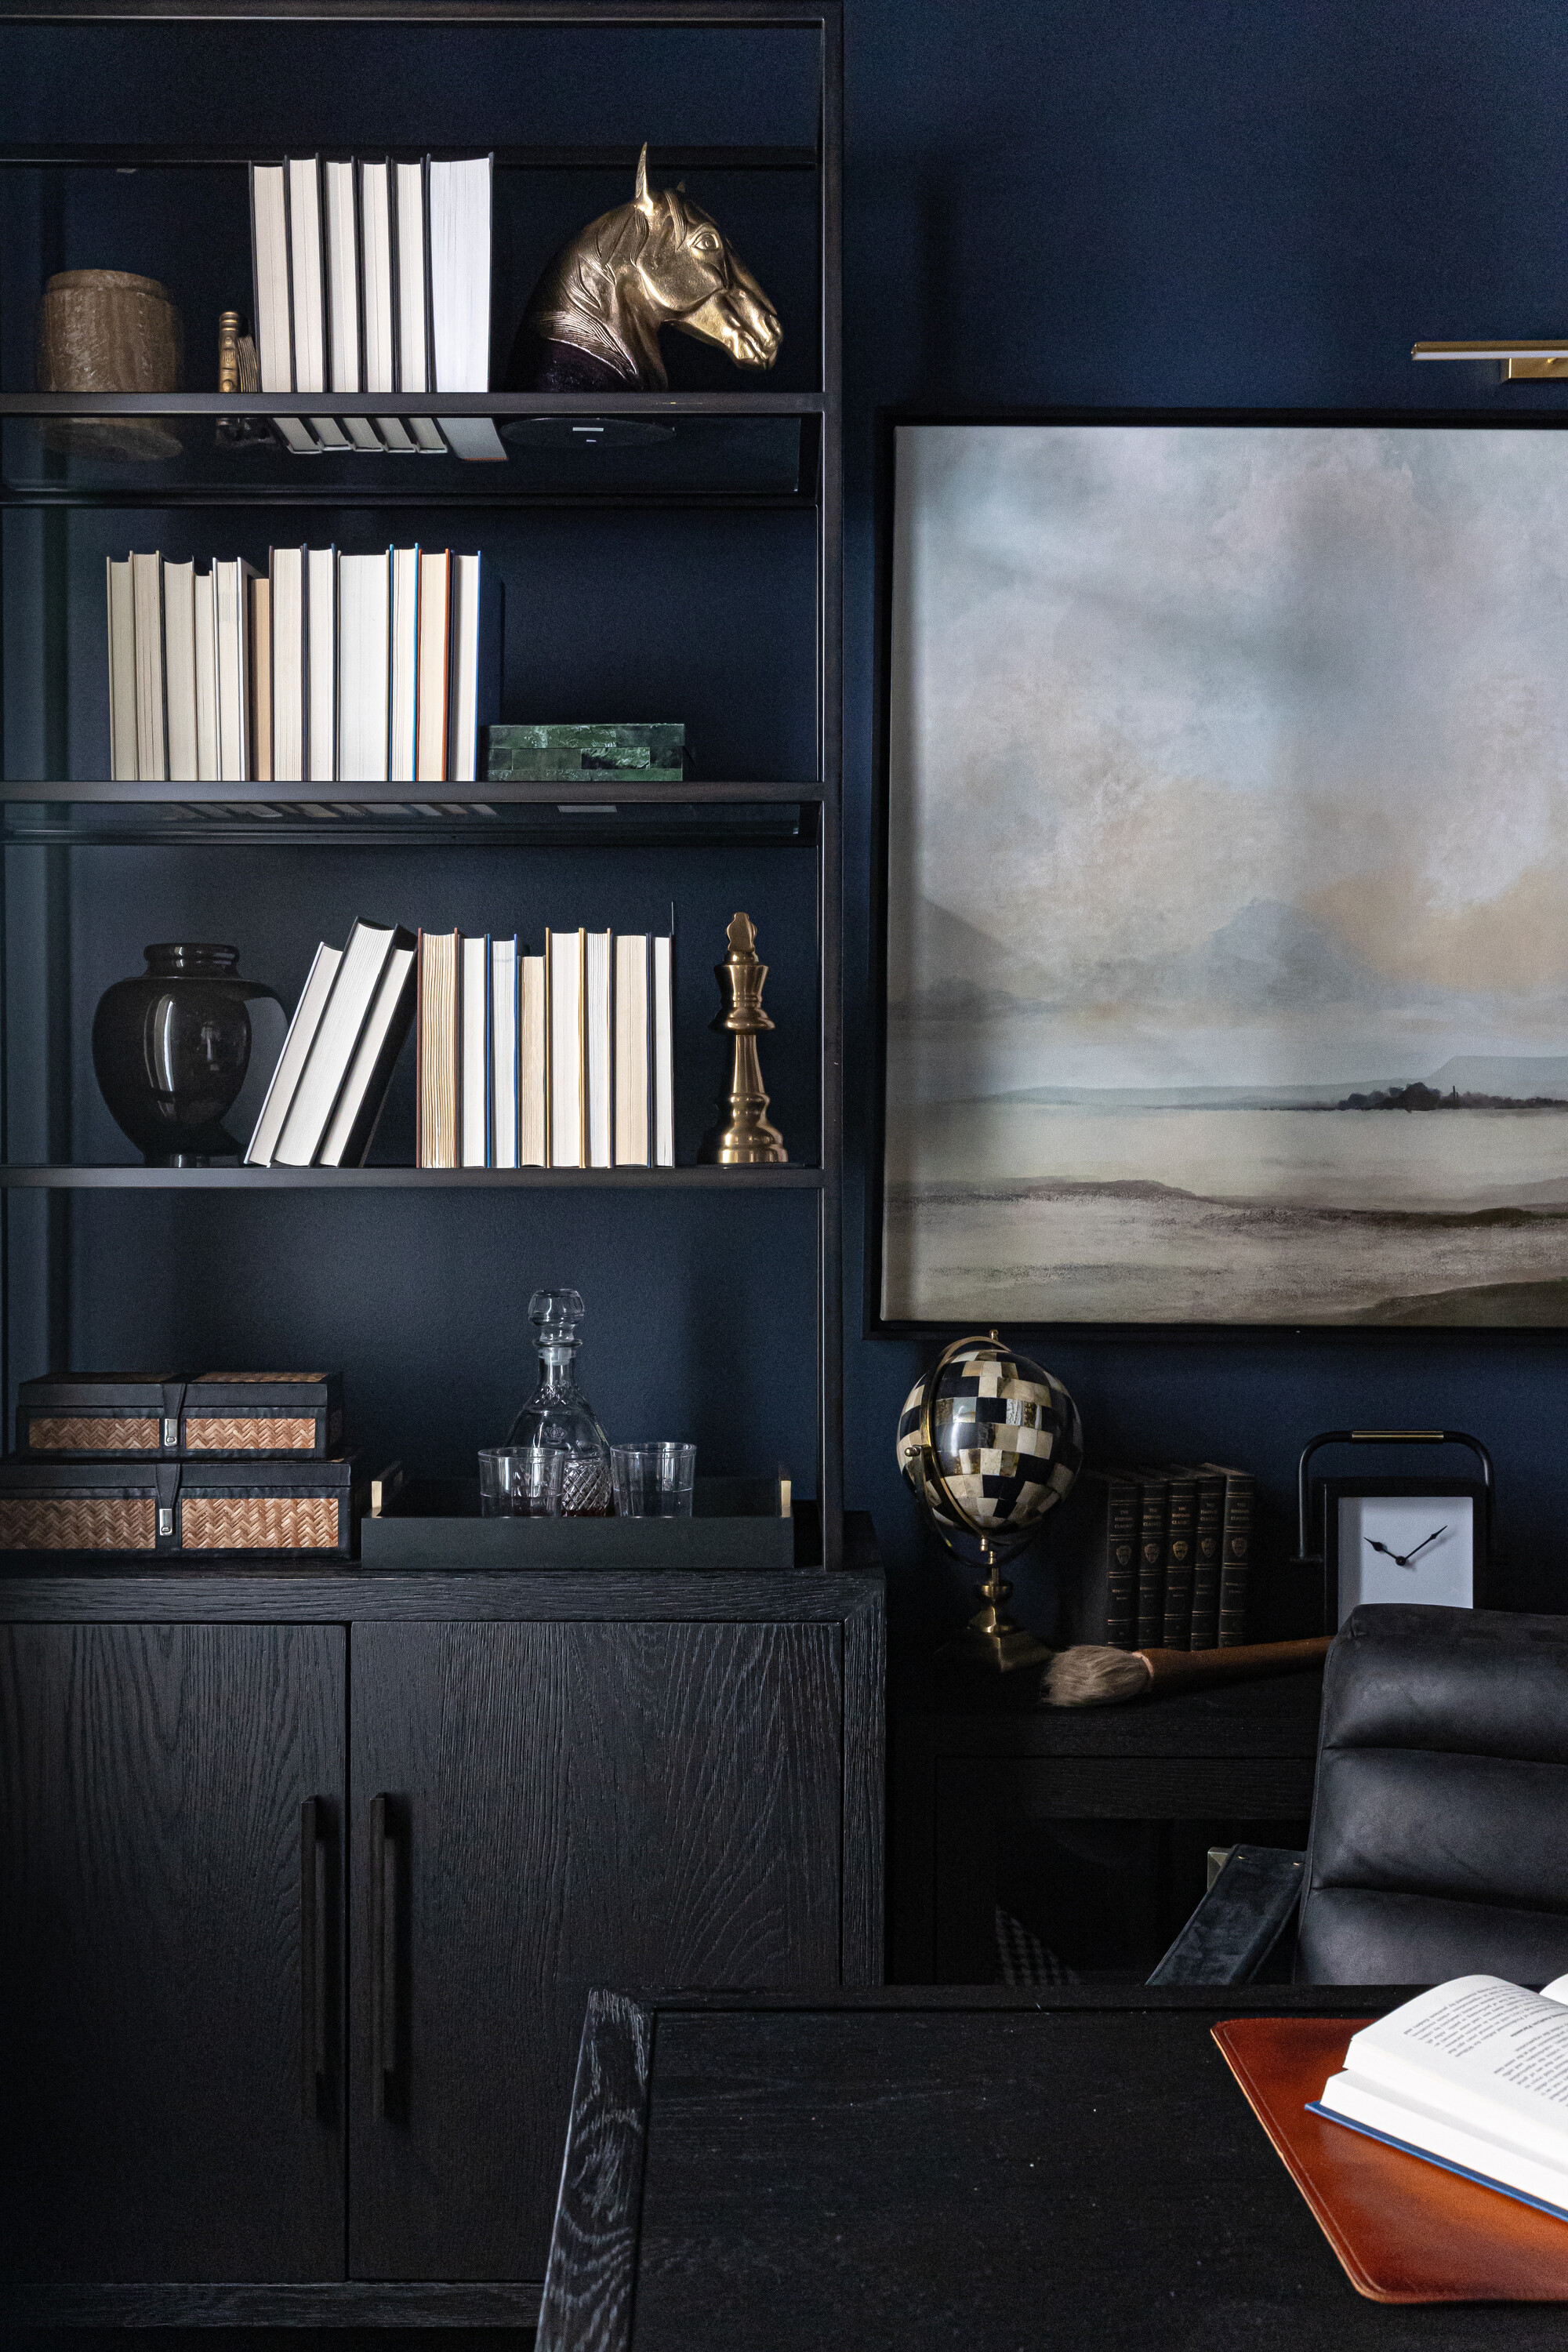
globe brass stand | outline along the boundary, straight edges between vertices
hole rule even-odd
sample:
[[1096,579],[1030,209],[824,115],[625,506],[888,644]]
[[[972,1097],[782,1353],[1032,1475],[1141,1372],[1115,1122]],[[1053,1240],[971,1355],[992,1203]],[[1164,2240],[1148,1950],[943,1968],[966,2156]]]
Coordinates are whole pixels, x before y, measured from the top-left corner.
[[[995,1534],[985,1523],[976,1521],[953,1492],[941,1466],[933,1436],[932,1407],[941,1376],[951,1360],[965,1349],[988,1340],[1000,1345],[1000,1333],[994,1329],[986,1335],[968,1335],[954,1341],[942,1353],[927,1377],[921,1399],[921,1449],[923,1477],[934,1485],[957,1522],[981,1544],[986,1576],[975,1590],[983,1605],[952,1642],[943,1645],[938,1654],[963,1658],[1003,1673],[1047,1662],[1053,1654],[1050,1647],[1029,1632],[1012,1623],[1003,1611],[1013,1587],[1001,1577],[1002,1566],[1020,1553],[1033,1538],[1033,1531],[1005,1551]],[[954,1549],[933,1514],[931,1522],[950,1549]]]
[[764,1118],[770,1099],[763,1086],[756,1035],[775,1026],[762,1009],[762,994],[768,970],[755,954],[755,928],[747,913],[736,912],[727,929],[730,956],[713,968],[728,1006],[710,1025],[715,1032],[731,1034],[734,1039],[731,1088],[720,1108],[728,1109],[728,1118],[704,1135],[697,1155],[700,1163],[729,1165],[783,1165],[788,1157],[781,1133]]

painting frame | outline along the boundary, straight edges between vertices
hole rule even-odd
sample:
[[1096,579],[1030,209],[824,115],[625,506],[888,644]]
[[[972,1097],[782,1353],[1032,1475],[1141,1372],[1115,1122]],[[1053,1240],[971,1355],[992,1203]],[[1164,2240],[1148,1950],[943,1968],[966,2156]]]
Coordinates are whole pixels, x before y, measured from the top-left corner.
[[[870,941],[872,1013],[864,1231],[861,1331],[865,1338],[909,1340],[949,1331],[989,1311],[973,1300],[947,1313],[897,1315],[884,1312],[887,1215],[889,884],[892,820],[893,574],[899,431],[908,426],[1128,426],[1342,428],[1498,435],[1568,431],[1568,415],[1539,408],[1507,415],[1464,408],[1334,408],[1106,407],[944,404],[886,408],[877,414],[874,479],[875,546],[873,756]],[[1026,1314],[1006,1317],[1011,1328],[1089,1342],[1203,1345],[1221,1340],[1351,1342],[1355,1349],[1549,1346],[1568,1337],[1568,1326],[1549,1324],[1355,1322],[1330,1318],[1184,1320],[1055,1318]]]

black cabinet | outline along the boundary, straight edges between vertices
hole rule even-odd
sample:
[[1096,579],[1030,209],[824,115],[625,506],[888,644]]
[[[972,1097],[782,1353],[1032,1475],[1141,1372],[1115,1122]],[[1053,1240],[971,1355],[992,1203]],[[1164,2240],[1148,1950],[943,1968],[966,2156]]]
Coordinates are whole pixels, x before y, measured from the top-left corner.
[[102,1570],[0,1579],[0,1986],[5,2073],[4,2231],[11,2309],[40,2320],[530,2317],[549,2242],[585,1996],[591,1985],[748,1988],[876,1982],[880,1977],[882,1598],[873,1571],[473,1574],[113,1572]]
[[333,1844],[343,1804],[346,1634],[342,1625],[0,1624],[0,2080],[5,2081],[0,2234],[7,2273],[35,2280],[332,2280],[343,2277],[344,2179],[337,2042],[328,2000],[342,1943]]
[[385,2278],[542,2276],[587,1990],[592,1984],[765,1985],[837,1981],[839,1972],[839,1772],[841,1696],[837,1630],[822,1624],[384,1624],[356,1628],[352,1678],[353,1951],[350,2270]]

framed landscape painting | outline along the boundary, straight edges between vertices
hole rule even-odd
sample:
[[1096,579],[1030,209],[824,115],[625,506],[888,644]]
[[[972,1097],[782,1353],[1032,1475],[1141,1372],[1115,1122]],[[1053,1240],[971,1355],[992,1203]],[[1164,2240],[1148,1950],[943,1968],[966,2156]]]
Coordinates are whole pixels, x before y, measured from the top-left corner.
[[887,977],[879,1320],[1112,1325],[1568,1326],[1568,446],[1553,422],[1072,420],[900,425],[894,436],[887,684]]

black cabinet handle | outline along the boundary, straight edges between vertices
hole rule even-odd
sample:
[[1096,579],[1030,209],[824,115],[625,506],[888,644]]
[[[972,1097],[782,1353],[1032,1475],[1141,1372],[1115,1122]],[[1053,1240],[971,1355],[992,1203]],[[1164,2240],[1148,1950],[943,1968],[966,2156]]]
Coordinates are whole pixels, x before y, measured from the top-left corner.
[[391,1817],[392,1800],[381,1793],[372,1801],[370,1818],[372,2116],[377,2122],[386,2118],[388,2082],[396,2073],[398,2044],[397,1990],[397,1855],[395,1828]]
[[326,1808],[321,1800],[310,1798],[301,1807],[300,1919],[302,2105],[305,2120],[312,2121],[320,2115],[327,2070],[329,1970],[328,1957],[329,1906],[327,1889]]

